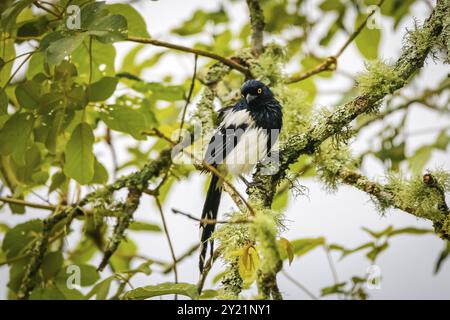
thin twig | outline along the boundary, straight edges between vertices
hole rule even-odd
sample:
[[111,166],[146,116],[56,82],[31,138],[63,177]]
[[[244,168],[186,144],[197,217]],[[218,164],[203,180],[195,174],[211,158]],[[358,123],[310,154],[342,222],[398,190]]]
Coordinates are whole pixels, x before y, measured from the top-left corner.
[[[340,48],[334,56],[330,56],[323,61],[318,65],[312,69],[297,75],[292,76],[286,79],[285,78],[285,83],[290,84],[298,82],[306,79],[312,76],[325,71],[332,71],[336,70],[337,64],[337,60],[351,43],[361,32],[364,28],[370,18],[377,11],[372,10],[365,19],[349,37],[346,41]],[[379,7],[383,4],[384,0],[380,0],[377,6]]]
[[195,54],[201,56],[207,57],[221,62],[229,67],[238,71],[251,78],[250,70],[246,67],[232,60],[219,55],[215,53],[204,50],[192,48],[167,42],[149,38],[137,37],[128,37],[127,40],[133,42],[149,44],[156,46],[164,47],[176,50]]
[[61,18],[61,14],[59,12],[57,13],[45,7],[38,1],[32,3],[34,4],[34,5],[39,8],[54,16],[58,18]]
[[171,208],[173,209],[171,209],[174,214],[179,214],[184,216],[192,220],[200,222],[202,224],[229,224],[227,223],[236,224],[240,224],[251,223],[252,221],[248,219],[241,219],[233,221],[229,221],[213,219],[200,219],[196,217],[191,214],[183,212],[177,209]]
[[105,140],[109,147],[111,154],[112,161],[113,165],[113,179],[115,180],[117,173],[119,165],[118,164],[117,154],[114,146],[112,138],[111,129],[107,127]]
[[[190,256],[194,253],[196,252],[200,245],[200,243],[196,243],[191,247],[184,253],[176,259],[177,264],[181,262],[186,258]],[[174,267],[175,263],[174,265],[173,263],[168,266],[162,271],[165,274],[170,273]]]
[[31,57],[36,51],[32,51],[34,52],[29,53],[25,59],[20,63],[16,70],[12,73],[10,77],[5,84],[3,88],[5,88],[9,85],[12,80],[23,66]]
[[188,106],[190,103],[195,85],[196,76],[197,70],[197,66],[198,56],[199,55],[195,54],[194,61],[194,69],[192,77],[191,82],[190,88],[187,96],[185,105],[183,109],[180,125],[180,135],[179,139],[181,139],[181,132],[183,128],[185,120],[185,118]]
[[[179,283],[178,282],[177,261],[172,242],[169,233],[166,221],[164,215],[163,211],[162,206],[158,197],[156,195],[155,197],[155,201],[159,211],[163,226],[163,227],[169,247],[171,255],[173,262],[173,269],[174,273],[175,283]],[[177,295],[175,295],[175,300],[177,299]]]
[[203,271],[200,276],[200,278],[197,284],[197,290],[200,295],[202,292],[206,278],[214,263],[221,254],[222,252],[222,248],[220,247],[214,251],[212,255],[207,261],[204,266]]
[[280,272],[290,281],[307,295],[312,299],[315,300],[319,300],[319,298],[317,297],[308,289],[294,278],[288,274],[288,273],[283,270]]
[[52,205],[48,205],[35,203],[29,202],[22,200],[14,198],[0,197],[0,201],[6,203],[21,205],[32,208],[47,210],[54,211],[57,207]]

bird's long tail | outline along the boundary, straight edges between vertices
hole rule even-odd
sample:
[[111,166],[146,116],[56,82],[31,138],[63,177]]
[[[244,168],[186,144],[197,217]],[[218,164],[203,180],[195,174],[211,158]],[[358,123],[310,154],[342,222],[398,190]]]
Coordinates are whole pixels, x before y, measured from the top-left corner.
[[[219,178],[213,174],[211,180],[203,208],[201,219],[216,219],[220,202],[222,190],[222,186],[219,182]],[[208,242],[210,242],[210,251],[212,257],[213,247],[213,241],[209,241],[210,237],[214,231],[215,227],[215,224],[201,224],[200,227],[202,229],[201,236],[201,245],[200,247],[201,251],[200,255],[199,266],[200,272],[203,272],[208,245]]]

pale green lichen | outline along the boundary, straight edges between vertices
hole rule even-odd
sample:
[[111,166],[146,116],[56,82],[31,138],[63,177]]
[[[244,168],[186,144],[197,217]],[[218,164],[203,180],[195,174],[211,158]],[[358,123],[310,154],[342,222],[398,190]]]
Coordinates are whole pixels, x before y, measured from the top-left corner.
[[417,217],[425,218],[434,221],[441,220],[443,216],[442,207],[443,196],[445,193],[450,191],[450,174],[443,171],[437,171],[430,174],[435,180],[433,187],[423,182],[423,176],[415,176],[410,179],[405,179],[398,174],[392,174],[388,176],[388,182],[385,187],[392,195],[393,202],[397,204],[398,207],[412,210]]
[[232,223],[223,224],[213,233],[212,238],[218,240],[220,248],[223,248],[222,255],[223,258],[227,264],[226,270],[221,282],[221,287],[219,291],[219,295],[221,299],[237,299],[243,287],[243,281],[239,274],[238,267],[238,259],[234,253],[249,243],[253,242],[249,235],[249,224],[243,223],[233,223],[233,221],[244,220],[248,217],[244,213],[236,212],[229,215],[228,220]]
[[274,86],[279,83],[282,83],[283,77],[282,69],[286,60],[286,53],[283,47],[275,43],[270,43],[265,48],[264,52],[259,57],[255,57],[249,48],[241,50],[238,54],[238,56],[249,68],[254,79],[257,79],[269,86]]
[[282,107],[283,113],[283,130],[281,131],[280,140],[282,142],[293,134],[297,134],[305,131],[309,124],[310,120],[311,105],[306,102],[307,101],[304,93],[300,90],[295,90],[283,85],[281,85],[274,88],[273,90],[276,97],[279,101]]
[[357,168],[357,162],[352,158],[350,150],[346,145],[342,144],[334,145],[330,139],[323,143],[320,149],[315,153],[313,162],[317,165],[317,173],[319,177],[324,183],[328,191],[332,192],[337,190],[338,185],[341,181],[340,176],[340,171],[344,168],[350,169],[352,170]]
[[393,93],[396,89],[404,84],[406,79],[403,79],[400,72],[393,66],[381,60],[374,60],[366,63],[366,67],[367,71],[358,75],[357,79],[358,87],[362,94],[373,96],[384,96]]
[[280,294],[273,289],[276,287],[276,276],[282,267],[282,262],[280,255],[276,238],[278,230],[277,226],[279,218],[279,215],[270,210],[267,209],[258,211],[257,215],[254,219],[250,229],[252,236],[256,239],[258,252],[261,257],[261,263],[258,272],[257,284],[260,297],[264,299],[270,298],[270,295],[276,295]]

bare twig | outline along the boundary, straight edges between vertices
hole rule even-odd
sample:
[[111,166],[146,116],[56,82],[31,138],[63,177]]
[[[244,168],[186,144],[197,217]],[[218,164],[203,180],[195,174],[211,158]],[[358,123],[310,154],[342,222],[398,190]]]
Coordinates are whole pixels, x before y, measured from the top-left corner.
[[[366,18],[349,37],[346,42],[342,45],[335,55],[330,56],[318,65],[312,69],[297,75],[294,75],[286,79],[285,78],[285,83],[289,84],[298,82],[306,79],[312,76],[325,71],[332,71],[336,70],[337,64],[338,59],[354,39],[359,35],[366,25],[371,16],[375,13],[375,9],[368,14]],[[377,6],[379,7],[383,4],[384,0],[380,0]]]
[[188,106],[191,100],[193,92],[195,85],[196,76],[197,70],[197,66],[198,56],[199,55],[195,54],[194,61],[194,68],[192,77],[191,82],[190,88],[187,96],[185,105],[183,109],[180,125],[180,135],[179,139],[181,139],[181,132],[183,128],[185,120],[185,118]]
[[29,202],[22,200],[14,198],[0,197],[0,200],[1,202],[13,204],[26,206],[32,208],[54,211],[57,207],[52,205],[48,205],[35,203]]
[[200,276],[200,278],[197,284],[197,288],[199,295],[202,292],[206,278],[214,263],[221,254],[222,252],[222,248],[220,247],[215,250],[211,256],[207,261],[204,266],[203,271]]
[[215,53],[204,50],[192,48],[180,45],[170,43],[163,41],[158,40],[149,38],[137,37],[128,37],[128,41],[140,43],[149,44],[156,46],[164,47],[176,50],[195,54],[201,56],[207,57],[221,62],[229,67],[238,71],[251,78],[250,70],[244,66],[232,60],[219,55]]
[[251,223],[252,221],[248,219],[242,219],[231,221],[220,220],[214,219],[200,219],[196,217],[191,214],[183,212],[177,209],[172,208],[172,212],[175,214],[179,214],[184,216],[192,220],[200,222],[202,224],[225,224],[229,223],[236,224]]
[[317,297],[308,289],[294,278],[287,273],[286,271],[282,270],[281,273],[290,281],[301,290],[308,296],[312,299],[315,300],[319,300],[318,297]]
[[[192,246],[184,253],[178,257],[176,261],[177,263],[177,264],[181,262],[186,258],[190,256],[195,252],[196,252],[200,245],[200,243],[197,243]],[[175,264],[172,263],[172,264],[166,267],[163,271],[164,274],[166,274],[172,271],[175,265]]]
[[[174,250],[170,235],[168,229],[167,222],[166,222],[164,214],[161,203],[158,197],[156,195],[155,197],[155,201],[159,211],[163,226],[163,227],[169,247],[171,255],[173,262],[173,269],[174,273],[175,283],[179,283],[178,282],[177,259]],[[177,297],[175,294],[175,299],[177,299]]]

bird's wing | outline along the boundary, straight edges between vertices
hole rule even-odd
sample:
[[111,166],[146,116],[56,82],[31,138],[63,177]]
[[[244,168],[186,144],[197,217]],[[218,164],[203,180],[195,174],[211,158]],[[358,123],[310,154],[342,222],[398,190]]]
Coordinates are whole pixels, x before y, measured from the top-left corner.
[[218,131],[212,137],[208,146],[205,157],[205,160],[208,164],[215,165],[222,163],[226,157],[236,146],[239,142],[243,134],[248,126],[248,124],[244,123],[237,126],[220,127]]

